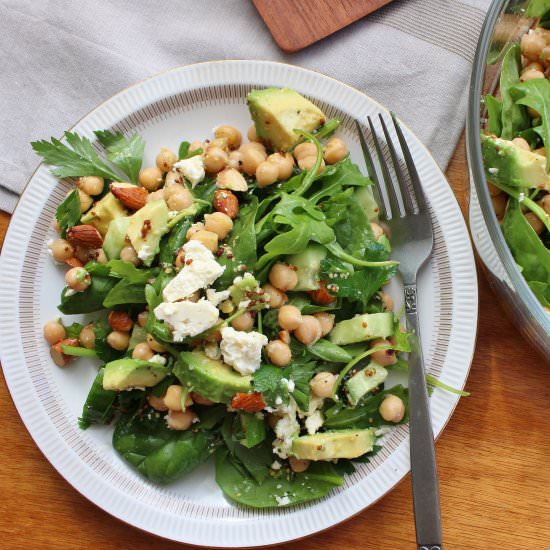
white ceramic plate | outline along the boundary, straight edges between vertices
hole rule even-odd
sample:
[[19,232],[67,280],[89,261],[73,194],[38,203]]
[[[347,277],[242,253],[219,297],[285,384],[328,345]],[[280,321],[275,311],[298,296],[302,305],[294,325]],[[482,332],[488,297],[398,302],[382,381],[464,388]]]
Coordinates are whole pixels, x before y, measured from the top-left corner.
[[[408,427],[399,425],[386,437],[384,447],[369,464],[359,465],[355,473],[346,477],[345,485],[320,501],[288,509],[253,510],[235,506],[226,500],[215,483],[212,464],[206,464],[184,479],[165,488],[147,482],[122,462],[110,446],[111,428],[103,427],[80,431],[76,423],[96,369],[92,362],[80,361],[69,369],[58,369],[52,362],[42,335],[42,324],[56,315],[56,308],[63,283],[63,269],[53,264],[47,252],[47,241],[54,236],[51,226],[56,206],[61,202],[70,185],[58,182],[42,164],[31,178],[10,225],[0,262],[0,337],[3,369],[12,397],[28,430],[46,457],[74,488],[113,516],[156,535],[195,545],[238,547],[275,544],[312,534],[341,522],[375,502],[397,484],[409,470]],[[147,143],[145,165],[151,165],[161,145],[177,150],[180,141],[211,137],[214,126],[229,122],[245,131],[251,123],[244,99],[251,87],[277,86],[293,88],[315,101],[330,117],[337,116],[344,122],[339,133],[349,146],[353,160],[364,165],[353,121],[385,110],[362,93],[326,76],[293,66],[269,62],[229,61],[199,64],[175,69],[134,85],[103,103],[80,121],[73,130],[92,138],[94,128],[141,132]],[[421,326],[427,369],[449,385],[462,389],[468,373],[474,347],[477,321],[477,286],[474,262],[467,230],[452,191],[434,160],[414,135],[404,129],[432,209],[436,249],[419,282]],[[458,402],[454,395],[436,389],[431,399],[434,434],[439,435]]]

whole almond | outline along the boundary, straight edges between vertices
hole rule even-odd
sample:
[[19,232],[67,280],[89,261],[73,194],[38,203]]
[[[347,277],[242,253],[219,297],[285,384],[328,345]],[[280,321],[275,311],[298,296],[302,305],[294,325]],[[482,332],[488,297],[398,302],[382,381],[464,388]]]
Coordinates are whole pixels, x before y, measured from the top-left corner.
[[224,189],[219,189],[214,192],[213,205],[215,210],[223,213],[227,215],[233,219],[238,215],[239,209],[239,205],[238,200],[235,194],[228,190]]
[[218,188],[222,189],[226,189],[234,191],[247,191],[248,187],[247,183],[243,175],[239,171],[234,168],[226,168],[219,172],[216,179],[216,184]]
[[111,311],[108,317],[108,322],[111,327],[114,331],[119,331],[126,332],[130,331],[133,325],[133,321],[129,314],[125,312],[121,311]]
[[97,229],[91,225],[77,225],[68,229],[66,233],[66,239],[73,245],[96,249],[101,247],[103,243],[103,238]]
[[149,192],[145,188],[130,184],[121,182],[111,183],[111,192],[123,205],[132,210],[138,210],[145,206]]

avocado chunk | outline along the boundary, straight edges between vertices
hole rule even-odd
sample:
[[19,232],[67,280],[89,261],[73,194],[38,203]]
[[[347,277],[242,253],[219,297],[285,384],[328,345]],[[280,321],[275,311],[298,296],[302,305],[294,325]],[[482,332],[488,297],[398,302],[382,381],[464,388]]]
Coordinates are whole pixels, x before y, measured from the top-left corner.
[[140,258],[146,266],[150,266],[159,250],[159,244],[163,235],[168,232],[168,208],[165,200],[156,200],[148,203],[130,217],[127,233],[131,243]]
[[81,220],[83,224],[88,224],[95,227],[104,238],[112,221],[116,219],[128,215],[122,204],[110,191],[101,199],[95,203],[89,211],[82,216]]
[[349,401],[355,407],[361,398],[384,382],[388,375],[388,371],[384,367],[379,365],[372,361],[367,367],[359,371],[347,380],[345,384]]
[[286,151],[292,148],[301,137],[294,130],[299,129],[311,132],[326,122],[326,115],[312,103],[294,90],[283,88],[268,88],[263,90],[252,90],[247,97],[247,101],[252,118],[255,124],[257,135],[263,139],[272,149]]
[[487,179],[498,184],[523,188],[536,188],[550,190],[550,174],[546,172],[546,158],[536,153],[522,149],[510,141],[482,134],[481,143],[485,169]]
[[260,285],[253,275],[249,273],[245,273],[242,277],[236,277],[233,283],[228,290],[233,303],[238,306],[243,301],[247,300],[251,296],[255,294],[259,291]]
[[236,372],[230,367],[219,360],[211,359],[200,351],[181,352],[179,358],[174,369],[174,373],[183,384],[191,388],[203,397],[212,401],[222,403],[230,403],[236,393],[246,393],[252,389],[251,376],[243,376]]
[[125,216],[114,219],[110,224],[106,233],[103,245],[103,249],[108,259],[117,259],[120,257],[120,253],[126,244],[126,236],[131,217]]
[[359,315],[351,319],[338,322],[334,327],[329,336],[330,341],[335,344],[342,345],[350,344],[377,338],[386,338],[393,334],[393,312],[382,312],[384,313],[365,314]]
[[158,383],[169,373],[168,369],[158,363],[151,362],[135,359],[124,358],[106,363],[103,379],[103,386],[104,390],[114,390],[121,391],[136,388],[142,388],[155,386]]
[[349,429],[303,436],[294,439],[292,443],[292,455],[299,459],[312,461],[342,459],[346,458],[351,459],[356,458],[372,450],[375,440],[374,429],[353,430]]
[[301,253],[289,256],[285,259],[289,264],[296,267],[296,273],[298,278],[298,282],[296,286],[293,290],[298,291],[307,291],[316,290],[320,288],[319,279],[320,265],[322,260],[326,257],[327,253],[326,249],[321,245],[312,243]]

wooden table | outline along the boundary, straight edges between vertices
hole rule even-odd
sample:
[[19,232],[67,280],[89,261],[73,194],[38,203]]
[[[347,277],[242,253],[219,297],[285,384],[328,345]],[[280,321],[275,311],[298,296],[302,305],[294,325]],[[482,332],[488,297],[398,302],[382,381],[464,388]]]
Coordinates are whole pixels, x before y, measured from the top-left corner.
[[[502,310],[480,272],[480,316],[477,349],[467,387],[473,395],[462,400],[437,445],[440,474],[444,540],[446,550],[472,548],[519,550],[550,548],[550,368],[521,338]],[[89,502],[64,481],[37,449],[20,420],[3,381],[0,376],[0,497],[0,549],[117,549],[148,550],[153,546],[164,550],[182,548],[177,544],[162,541],[114,519]],[[410,481],[408,477],[400,486],[371,508],[328,532],[281,546],[286,550],[415,549]],[[466,205],[467,175],[464,145],[461,140],[447,174],[463,209]],[[9,218],[6,214],[0,214],[0,234],[4,235]]]

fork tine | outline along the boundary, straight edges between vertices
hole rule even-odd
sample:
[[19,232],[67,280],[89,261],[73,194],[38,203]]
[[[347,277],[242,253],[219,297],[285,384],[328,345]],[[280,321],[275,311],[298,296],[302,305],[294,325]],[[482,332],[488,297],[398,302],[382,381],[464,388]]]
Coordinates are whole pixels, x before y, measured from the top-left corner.
[[386,217],[385,207],[379,179],[375,169],[371,153],[365,139],[364,133],[358,120],[355,120],[356,128],[359,136],[360,142],[364,157],[368,175],[374,184],[373,194],[376,202],[380,208],[379,215],[382,217]]
[[401,169],[398,156],[391,136],[390,135],[383,117],[380,113],[379,117],[383,131],[390,154],[393,166],[399,185],[404,207],[407,214],[414,214],[415,211],[414,202],[411,196],[412,191],[409,187]]
[[407,167],[412,186],[415,193],[415,199],[419,212],[423,211],[426,207],[425,196],[421,185],[420,178],[417,171],[409,148],[404,135],[396,117],[395,113],[391,112],[391,116],[393,121]]
[[379,163],[381,167],[387,193],[389,204],[390,216],[387,218],[390,219],[396,216],[403,217],[403,214],[399,206],[399,201],[398,197],[399,193],[399,189],[393,184],[387,165],[386,161],[381,148],[380,142],[376,133],[371,117],[369,115],[368,120],[376,150]]

